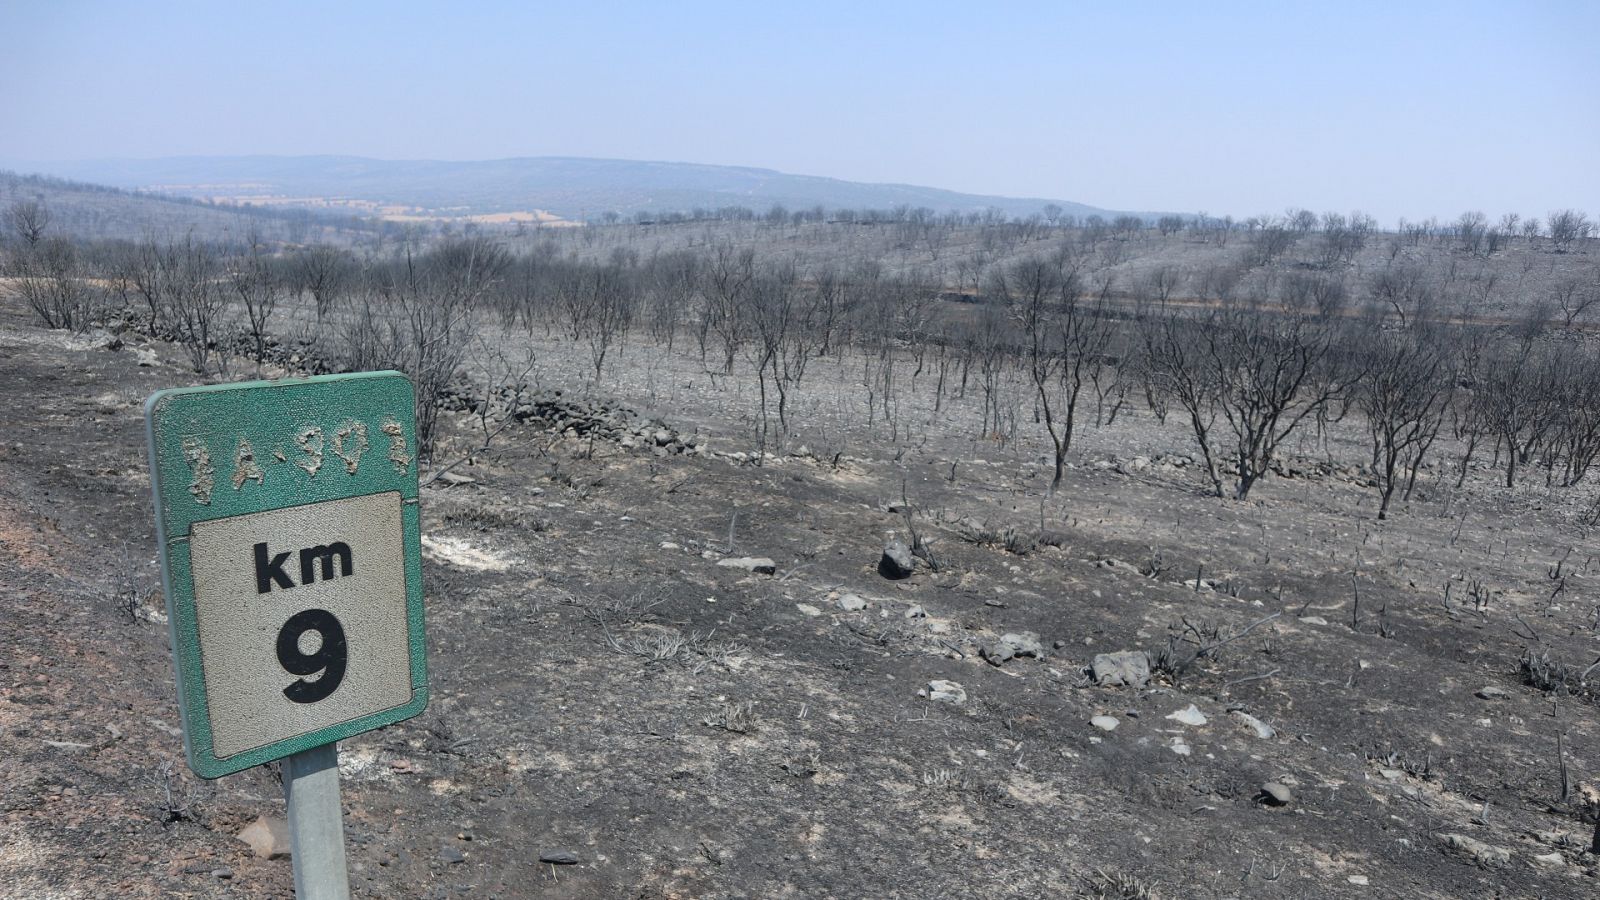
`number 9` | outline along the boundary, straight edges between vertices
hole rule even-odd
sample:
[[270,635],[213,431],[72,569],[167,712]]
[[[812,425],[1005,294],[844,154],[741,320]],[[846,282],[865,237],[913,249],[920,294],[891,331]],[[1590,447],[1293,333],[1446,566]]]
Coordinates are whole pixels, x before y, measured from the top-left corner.
[[[277,657],[281,667],[293,675],[308,676],[322,671],[321,677],[315,680],[299,679],[282,691],[294,703],[315,703],[331,695],[339,686],[345,674],[348,656],[345,633],[339,620],[330,612],[320,609],[306,609],[291,617],[280,630],[276,644]],[[321,639],[320,646],[310,654],[303,653],[299,646],[300,637],[308,631],[316,631]]]

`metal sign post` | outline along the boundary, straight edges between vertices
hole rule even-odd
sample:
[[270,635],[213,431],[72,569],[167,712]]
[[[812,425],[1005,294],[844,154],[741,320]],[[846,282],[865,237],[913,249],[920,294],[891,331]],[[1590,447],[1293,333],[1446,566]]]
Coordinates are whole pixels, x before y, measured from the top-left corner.
[[288,756],[284,761],[282,773],[290,834],[296,896],[302,900],[349,900],[349,890],[342,825],[336,744],[328,744]]
[[187,759],[197,775],[214,778],[282,758],[297,890],[301,898],[347,898],[336,741],[417,715],[427,706],[413,390],[404,376],[389,372],[160,391],[145,404],[153,490]]

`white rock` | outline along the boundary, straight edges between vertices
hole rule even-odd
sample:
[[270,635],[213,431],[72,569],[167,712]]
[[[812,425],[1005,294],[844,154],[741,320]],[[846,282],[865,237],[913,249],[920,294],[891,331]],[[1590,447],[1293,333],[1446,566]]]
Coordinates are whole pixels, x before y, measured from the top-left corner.
[[738,558],[723,558],[717,564],[721,567],[741,569],[759,574],[772,575],[776,572],[776,563],[770,558],[742,557]]
[[1231,714],[1245,725],[1253,730],[1260,739],[1272,739],[1275,735],[1275,730],[1269,725],[1252,715],[1241,710],[1236,710]]
[[1181,737],[1174,737],[1168,748],[1177,755],[1187,757],[1192,754],[1192,748],[1184,742]]
[[929,682],[926,691],[929,700],[933,701],[960,704],[966,701],[967,695],[962,685],[956,682],[944,680],[934,680]]
[[796,605],[796,609],[804,615],[808,617],[817,617],[822,615],[822,610],[815,606],[808,604],[801,603]]
[[1328,625],[1327,620],[1319,616],[1307,616],[1301,617],[1297,620],[1304,624],[1313,625],[1324,626]]
[[841,609],[848,611],[857,611],[865,609],[868,605],[867,601],[855,594],[845,594],[838,599],[837,604]]
[[1347,877],[1347,882],[1353,885],[1361,886],[1365,886],[1369,885],[1369,880],[1367,876],[1363,875],[1352,875]]
[[1177,721],[1182,724],[1194,726],[1205,726],[1209,719],[1192,703],[1186,708],[1172,713],[1166,716],[1167,719]]
[[1114,731],[1120,723],[1118,719],[1112,716],[1100,715],[1092,718],[1091,723],[1094,727],[1107,732]]

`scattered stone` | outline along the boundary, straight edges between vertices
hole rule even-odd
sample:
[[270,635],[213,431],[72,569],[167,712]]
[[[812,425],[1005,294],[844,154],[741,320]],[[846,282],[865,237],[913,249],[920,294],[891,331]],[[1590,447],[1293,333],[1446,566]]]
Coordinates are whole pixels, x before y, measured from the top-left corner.
[[842,595],[838,600],[837,605],[842,609],[848,611],[859,611],[865,609],[868,605],[867,601],[854,593]]
[[291,847],[289,829],[286,820],[262,815],[238,833],[238,839],[249,845],[257,857],[269,860],[290,857]]
[[1128,475],[1143,471],[1151,466],[1151,461],[1148,457],[1142,456],[1137,456],[1132,459],[1125,461],[1119,461],[1114,464],[1115,470],[1120,474]]
[[813,605],[801,603],[796,605],[797,610],[807,617],[817,617],[822,615],[822,610]]
[[114,351],[120,349],[123,345],[122,339],[104,329],[96,329],[72,340],[71,344],[76,349],[102,349]]
[[1014,632],[1003,634],[995,642],[980,648],[980,655],[992,664],[998,666],[1015,657],[1041,657],[1043,653],[1043,645],[1036,632]]
[[992,665],[999,666],[1016,655],[1011,646],[1001,641],[996,642],[979,647],[979,654]]
[[908,619],[923,618],[927,616],[926,610],[919,604],[914,604],[904,611],[904,618]]
[[1091,722],[1093,726],[1103,731],[1110,732],[1115,730],[1120,723],[1118,719],[1112,716],[1102,715],[1092,717]]
[[963,704],[966,700],[967,695],[962,685],[956,682],[944,680],[934,680],[929,682],[926,690],[929,701]]
[[1370,882],[1368,877],[1364,875],[1352,875],[1347,877],[1347,882],[1353,885],[1360,886],[1368,886]]
[[661,542],[658,549],[667,550],[680,550],[681,546],[674,542],[666,541],[668,542]]
[[1172,738],[1169,749],[1176,754],[1182,756],[1187,757],[1192,754],[1192,749],[1181,736]]
[[1143,651],[1123,651],[1113,653],[1095,655],[1091,665],[1092,674],[1096,683],[1102,686],[1117,686],[1144,687],[1150,680],[1149,662],[1148,655]]
[[1480,865],[1487,867],[1496,867],[1508,864],[1511,858],[1511,853],[1508,849],[1491,846],[1466,835],[1454,833],[1440,833],[1435,836],[1448,848],[1467,854]]
[[547,850],[540,853],[539,862],[552,865],[575,865],[580,863],[581,859],[577,853],[569,850]]
[[1253,730],[1259,738],[1268,739],[1275,737],[1275,730],[1264,722],[1250,714],[1241,710],[1233,710],[1232,715],[1245,725]]
[[159,364],[159,359],[157,353],[152,348],[141,348],[136,352],[137,365],[140,367],[153,367]]
[[1500,700],[1509,699],[1511,695],[1509,691],[1497,686],[1490,685],[1479,689],[1476,693],[1477,698],[1488,700]]
[[774,575],[776,571],[776,563],[770,558],[742,557],[738,558],[723,558],[716,564],[721,567],[741,569],[759,574]]
[[914,571],[915,562],[911,552],[903,542],[895,540],[885,544],[878,568],[880,575],[891,580],[900,580],[911,576]]
[[440,860],[448,864],[459,864],[465,861],[465,855],[457,848],[446,846],[440,850],[438,855]]
[[1258,798],[1263,804],[1271,806],[1285,806],[1293,802],[1293,795],[1289,788],[1281,783],[1269,782],[1262,786]]
[[1022,632],[1009,632],[1001,635],[1000,642],[1009,646],[1013,649],[1014,655],[1038,658],[1042,656],[1044,651],[1042,642],[1037,632],[1026,631]]
[[1166,716],[1167,719],[1176,721],[1182,724],[1194,726],[1202,726],[1207,724],[1208,718],[1192,702],[1187,708],[1176,711]]

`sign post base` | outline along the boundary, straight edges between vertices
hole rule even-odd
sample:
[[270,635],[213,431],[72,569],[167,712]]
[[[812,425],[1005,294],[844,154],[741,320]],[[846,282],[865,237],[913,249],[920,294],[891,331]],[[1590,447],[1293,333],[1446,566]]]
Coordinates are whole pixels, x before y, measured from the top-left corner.
[[330,743],[285,757],[282,772],[291,841],[296,900],[347,900],[350,896],[342,824],[342,812],[340,800],[337,744]]

